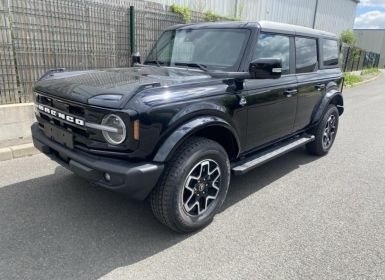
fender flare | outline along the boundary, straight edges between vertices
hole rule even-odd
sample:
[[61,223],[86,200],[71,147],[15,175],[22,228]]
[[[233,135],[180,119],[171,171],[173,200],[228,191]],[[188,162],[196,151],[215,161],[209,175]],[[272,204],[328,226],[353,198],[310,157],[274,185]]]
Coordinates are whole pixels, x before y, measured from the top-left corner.
[[343,100],[342,93],[339,91],[335,89],[328,91],[323,98],[320,104],[314,114],[312,124],[316,123],[320,120],[328,106],[335,97],[338,96],[340,97],[342,101],[342,105],[337,105],[340,115],[342,114],[344,109],[343,106]]
[[229,131],[234,137],[239,151],[240,145],[239,139],[235,130],[228,122],[221,118],[214,116],[202,116],[189,121],[179,127],[165,139],[153,158],[153,161],[158,162],[165,162],[170,154],[189,136],[202,129],[211,126],[221,126]]

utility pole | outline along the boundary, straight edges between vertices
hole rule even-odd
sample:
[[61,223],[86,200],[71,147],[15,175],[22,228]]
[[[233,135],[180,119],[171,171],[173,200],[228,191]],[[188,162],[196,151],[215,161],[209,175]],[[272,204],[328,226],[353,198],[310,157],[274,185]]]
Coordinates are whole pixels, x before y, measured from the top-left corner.
[[318,9],[319,0],[316,0],[314,14],[313,20],[313,24],[312,28],[314,29],[315,27],[317,15]]
[[136,51],[136,35],[135,28],[136,30],[135,21],[135,8],[134,6],[130,6],[130,48],[131,54],[134,54]]

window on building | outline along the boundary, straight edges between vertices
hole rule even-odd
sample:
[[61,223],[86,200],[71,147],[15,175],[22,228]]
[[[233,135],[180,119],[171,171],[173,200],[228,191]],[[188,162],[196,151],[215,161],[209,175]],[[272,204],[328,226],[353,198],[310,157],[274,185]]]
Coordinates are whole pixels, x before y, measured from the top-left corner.
[[277,34],[273,34],[261,33],[259,36],[256,48],[253,56],[253,60],[260,58],[282,58],[282,74],[284,75],[290,73],[290,40],[289,36],[286,36]]
[[298,37],[297,36],[295,40],[296,50],[296,73],[306,73],[316,71],[318,67],[317,43],[317,39]]
[[324,66],[337,66],[338,64],[339,51],[338,50],[338,44],[336,40],[330,40],[324,39],[323,42],[322,46],[323,52],[323,62]]

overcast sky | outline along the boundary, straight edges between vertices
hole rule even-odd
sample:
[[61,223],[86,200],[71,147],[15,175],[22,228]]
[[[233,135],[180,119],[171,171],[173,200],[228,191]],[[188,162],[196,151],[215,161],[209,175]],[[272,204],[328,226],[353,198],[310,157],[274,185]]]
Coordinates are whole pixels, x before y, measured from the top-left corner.
[[357,16],[356,16],[354,28],[356,28],[385,29],[385,0],[360,0],[360,3],[357,8]]

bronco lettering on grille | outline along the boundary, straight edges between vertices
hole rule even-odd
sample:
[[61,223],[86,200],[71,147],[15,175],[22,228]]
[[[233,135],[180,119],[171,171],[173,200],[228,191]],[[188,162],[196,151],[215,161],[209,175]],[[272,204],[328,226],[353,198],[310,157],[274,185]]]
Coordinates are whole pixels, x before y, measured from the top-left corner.
[[37,107],[39,110],[45,113],[49,114],[54,117],[64,120],[70,123],[73,123],[80,126],[84,126],[85,125],[85,121],[84,120],[68,114],[63,112],[58,111],[49,107],[45,106],[41,104],[38,104]]

